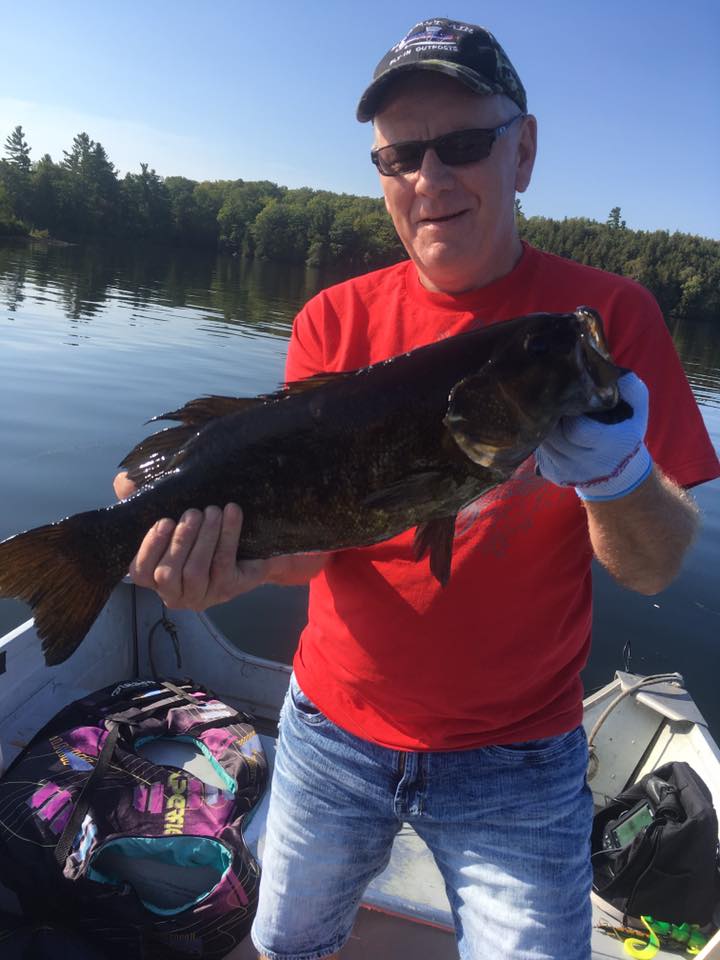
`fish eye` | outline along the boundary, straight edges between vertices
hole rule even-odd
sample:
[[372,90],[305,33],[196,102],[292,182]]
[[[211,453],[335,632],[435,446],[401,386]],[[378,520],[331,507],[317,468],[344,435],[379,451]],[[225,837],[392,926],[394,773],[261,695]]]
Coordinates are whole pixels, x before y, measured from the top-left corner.
[[524,342],[524,347],[527,353],[533,356],[544,356],[552,352],[553,354],[568,353],[574,349],[577,338],[573,330],[560,326],[538,333],[532,333],[527,335]]
[[525,349],[527,353],[536,356],[546,355],[550,349],[550,341],[544,334],[529,334],[525,340]]

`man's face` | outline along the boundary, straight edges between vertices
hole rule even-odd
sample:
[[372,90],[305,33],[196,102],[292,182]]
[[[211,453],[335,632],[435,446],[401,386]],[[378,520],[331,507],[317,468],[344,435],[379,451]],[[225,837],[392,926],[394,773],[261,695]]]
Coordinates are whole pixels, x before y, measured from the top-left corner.
[[[535,119],[529,117],[517,121],[494,142],[489,158],[466,165],[452,167],[441,163],[434,150],[427,150],[420,170],[399,176],[380,177],[387,208],[402,241],[417,268],[426,288],[453,294],[483,286],[511,271],[522,253],[514,222],[515,192],[527,189],[535,156]],[[505,96],[479,96],[458,82],[444,75],[419,73],[397,80],[374,120],[376,148],[401,141],[430,139],[462,129],[498,127],[521,111]]]

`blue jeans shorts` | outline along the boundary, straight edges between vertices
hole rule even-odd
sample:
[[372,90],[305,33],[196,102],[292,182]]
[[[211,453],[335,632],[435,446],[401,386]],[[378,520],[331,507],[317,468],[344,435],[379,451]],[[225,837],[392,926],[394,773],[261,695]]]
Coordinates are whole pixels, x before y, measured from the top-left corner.
[[281,714],[280,732],[263,855],[259,907],[251,935],[256,948],[272,960],[318,960],[339,950],[349,937],[365,886],[388,864],[393,839],[403,823],[409,823],[428,845],[443,876],[454,919],[461,960],[491,957],[525,960],[589,960],[591,928],[590,867],[591,794],[586,784],[587,746],[582,726],[564,735],[526,743],[449,752],[402,753],[364,741],[337,727],[303,694],[293,676]]

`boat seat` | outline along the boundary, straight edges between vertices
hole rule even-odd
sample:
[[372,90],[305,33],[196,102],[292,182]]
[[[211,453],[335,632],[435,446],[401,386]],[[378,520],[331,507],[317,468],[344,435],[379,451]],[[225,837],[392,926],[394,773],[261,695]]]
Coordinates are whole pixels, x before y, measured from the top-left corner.
[[[364,905],[398,916],[413,920],[421,920],[450,930],[454,929],[452,916],[442,877],[427,846],[409,825],[403,825],[394,842],[391,858],[387,867],[369,886],[363,899]],[[250,823],[243,831],[246,841],[261,865],[264,845],[265,827],[270,790],[266,790],[264,797],[252,816]],[[275,738],[260,736],[270,765],[274,765],[275,747]]]
[[[707,722],[690,695],[684,688],[667,682],[658,682],[647,686],[637,691],[634,696],[638,702],[650,708],[663,717],[671,721],[689,723],[707,727]],[[620,682],[623,691],[637,684],[638,676],[622,671],[616,671],[616,677]]]

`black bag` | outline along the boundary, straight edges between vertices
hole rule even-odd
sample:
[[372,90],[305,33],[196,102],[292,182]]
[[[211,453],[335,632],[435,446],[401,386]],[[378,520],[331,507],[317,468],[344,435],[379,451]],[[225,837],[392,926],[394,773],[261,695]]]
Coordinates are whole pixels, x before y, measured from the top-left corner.
[[61,928],[54,924],[41,922],[30,923],[17,917],[0,912],[0,957],[4,960],[60,960],[65,957],[74,960],[108,960],[107,956],[88,940],[79,938],[76,933]]
[[628,916],[650,915],[665,921],[705,924],[709,922],[720,894],[718,882],[718,822],[709,790],[703,781],[686,762],[664,764],[610,802],[594,816],[592,836],[593,888],[598,895]]

